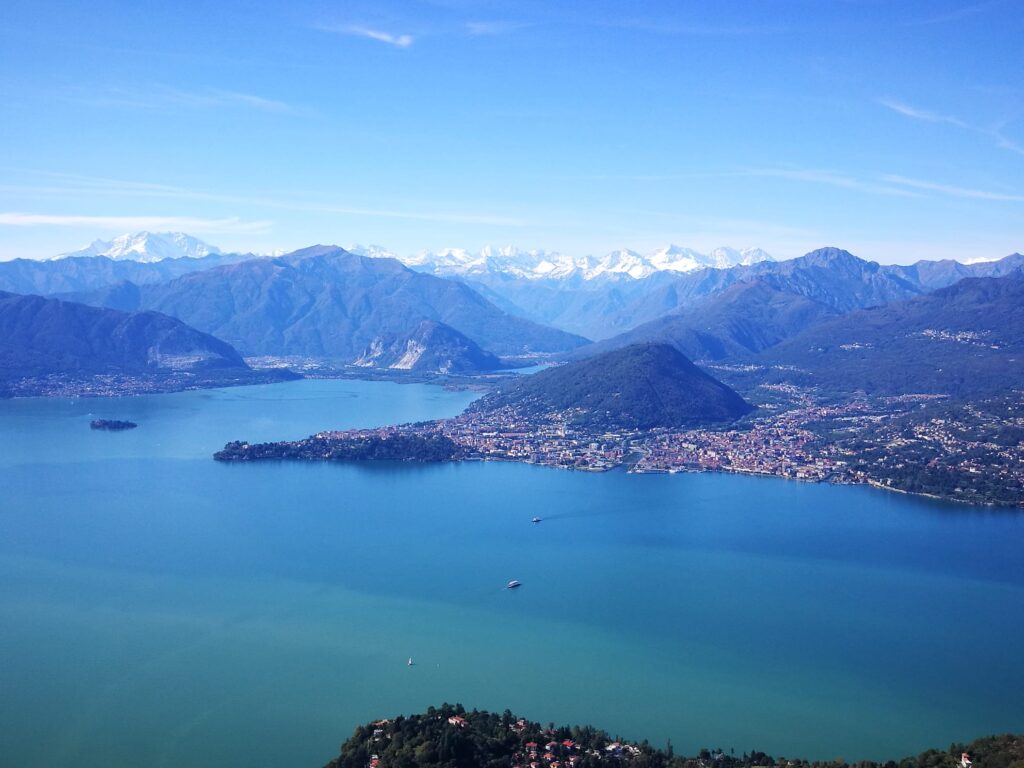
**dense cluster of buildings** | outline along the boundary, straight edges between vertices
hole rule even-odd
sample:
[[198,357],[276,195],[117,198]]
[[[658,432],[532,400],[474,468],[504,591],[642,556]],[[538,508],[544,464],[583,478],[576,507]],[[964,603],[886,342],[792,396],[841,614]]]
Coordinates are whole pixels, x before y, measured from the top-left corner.
[[764,419],[756,422],[747,430],[732,429],[723,431],[699,430],[674,431],[653,435],[638,446],[641,455],[632,468],[636,472],[670,472],[690,470],[707,471],[727,471],[819,481],[829,478],[838,466],[846,464],[822,452],[814,433],[786,419]]
[[[881,398],[861,398],[838,404],[820,404],[811,393],[784,385],[772,385],[787,404],[762,407],[759,418],[725,428],[625,430],[602,431],[581,426],[574,411],[556,411],[537,416],[509,407],[469,411],[453,419],[377,429],[317,434],[320,439],[386,438],[396,434],[443,435],[459,446],[461,459],[517,461],[560,468],[602,471],[627,464],[632,472],[722,471],[820,482],[869,483],[893,489],[906,489],[904,470],[916,462],[968,479],[960,484],[966,488],[973,476],[1006,489],[1024,488],[1024,441],[994,442],[978,435],[978,423],[987,416],[979,412],[966,420],[938,416],[927,418],[925,408],[944,398],[934,395],[909,395]],[[1004,427],[1019,426],[1024,435],[1024,405],[1016,419],[1002,414],[993,420]],[[980,493],[963,490],[963,499],[977,501]],[[939,494],[958,499],[955,482],[951,493]],[[1014,503],[1012,495],[998,501]]]
[[520,461],[551,466],[597,471],[608,470],[623,463],[627,442],[637,434],[633,432],[597,432],[582,429],[574,425],[572,412],[557,413],[542,417],[529,417],[510,407],[485,411],[472,411],[440,423],[440,430],[453,441],[465,447],[472,458]]

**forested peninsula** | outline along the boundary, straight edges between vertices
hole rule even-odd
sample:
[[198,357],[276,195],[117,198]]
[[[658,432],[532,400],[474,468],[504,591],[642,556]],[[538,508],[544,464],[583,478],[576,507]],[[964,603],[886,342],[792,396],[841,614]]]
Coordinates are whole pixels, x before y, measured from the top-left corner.
[[1024,735],[987,736],[965,744],[954,743],[944,749],[930,749],[915,756],[891,759],[885,762],[862,761],[850,764],[841,759],[820,762],[780,756],[774,757],[755,749],[738,754],[718,748],[704,748],[692,756],[677,755],[670,742],[665,749],[621,739],[595,727],[543,725],[514,715],[508,710],[500,714],[483,711],[467,711],[460,705],[445,704],[438,708],[430,707],[425,713],[379,720],[357,727],[351,737],[341,746],[340,755],[326,764],[327,768],[598,768],[851,768],[1024,768]]

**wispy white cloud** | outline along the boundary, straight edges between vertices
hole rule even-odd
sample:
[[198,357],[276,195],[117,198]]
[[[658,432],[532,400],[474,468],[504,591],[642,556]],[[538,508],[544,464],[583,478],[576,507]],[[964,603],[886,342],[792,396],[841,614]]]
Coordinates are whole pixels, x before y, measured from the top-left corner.
[[997,147],[1020,155],[1024,157],[1024,146],[1006,137],[1002,132],[1002,128],[998,127],[990,133],[995,142]]
[[405,48],[411,46],[415,38],[409,34],[395,34],[359,25],[320,25],[319,30],[346,35],[361,37],[380,42],[400,48]]
[[931,112],[914,107],[899,101],[888,99],[881,99],[878,103],[887,108],[904,116],[923,121],[935,123],[943,123],[952,125],[963,128],[974,130],[973,126],[955,117]]
[[237,107],[282,114],[296,114],[304,111],[285,102],[243,92],[220,89],[186,90],[158,84],[145,88],[105,87],[101,88],[79,88],[70,93],[73,100],[98,106],[115,106],[149,110],[230,108]]
[[776,178],[813,183],[853,190],[879,195],[905,197],[920,197],[915,192],[876,180],[859,178],[829,170],[786,167],[749,167],[740,169],[670,174],[600,174],[549,176],[545,178],[557,180],[618,181],[645,183],[652,183],[732,178]]
[[913,197],[920,196],[909,190],[837,173],[829,170],[809,169],[775,168],[750,168],[739,172],[735,175],[771,177],[821,184],[840,188],[857,190],[873,194],[888,196]]
[[468,211],[418,210],[357,206],[314,200],[266,195],[243,195],[198,191],[163,184],[74,175],[45,174],[49,177],[66,182],[63,186],[0,186],[0,190],[25,194],[66,197],[77,194],[102,195],[117,197],[144,197],[190,201],[223,203],[238,206],[256,206],[272,210],[332,214],[353,216],[442,223],[477,224],[516,227],[530,226],[529,222],[519,218],[496,214]]
[[896,174],[884,174],[874,179],[862,179],[826,171],[807,169],[754,168],[739,172],[744,175],[776,177],[863,191],[874,194],[907,197],[922,197],[924,193],[935,193],[954,197],[1003,202],[1024,202],[1024,195],[974,189],[916,179]]
[[270,231],[271,223],[267,221],[243,221],[235,217],[218,219],[172,216],[102,216],[66,214],[44,214],[17,212],[0,212],[0,226],[33,227],[45,226],[94,228],[112,230],[172,230],[208,234],[262,234]]
[[882,178],[887,182],[916,189],[940,193],[948,196],[993,201],[1016,202],[1024,202],[1024,195],[973,189],[916,179],[895,175],[889,175]]
[[915,107],[899,101],[888,99],[879,99],[879,104],[903,116],[920,121],[951,125],[986,137],[993,141],[996,147],[1024,156],[1024,147],[1010,139],[1003,133],[1005,123],[989,128],[971,123],[954,116],[937,113]]
[[465,23],[465,29],[468,34],[474,36],[489,36],[507,34],[520,30],[528,25],[520,22],[496,21],[470,21]]

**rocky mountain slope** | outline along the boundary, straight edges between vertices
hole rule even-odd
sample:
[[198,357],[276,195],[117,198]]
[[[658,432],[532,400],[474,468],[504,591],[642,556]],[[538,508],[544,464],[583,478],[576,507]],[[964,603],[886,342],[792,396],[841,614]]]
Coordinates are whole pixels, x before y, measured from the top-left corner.
[[393,339],[376,338],[353,364],[360,367],[435,373],[440,374],[465,374],[499,370],[505,367],[498,357],[482,349],[468,337],[447,325],[431,320],[423,320],[413,331]]

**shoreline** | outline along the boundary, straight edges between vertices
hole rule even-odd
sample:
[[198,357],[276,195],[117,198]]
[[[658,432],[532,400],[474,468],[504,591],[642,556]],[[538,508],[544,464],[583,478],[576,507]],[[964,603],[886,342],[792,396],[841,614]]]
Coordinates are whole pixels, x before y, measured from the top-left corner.
[[844,482],[829,478],[820,479],[792,477],[763,472],[722,469],[681,468],[673,469],[635,470],[626,462],[607,467],[584,467],[537,462],[513,458],[477,455],[449,459],[425,461],[413,458],[395,459],[335,459],[327,457],[273,457],[214,459],[221,464],[249,464],[265,462],[305,462],[334,463],[351,465],[389,463],[400,465],[463,464],[480,463],[507,463],[563,471],[572,471],[596,474],[618,471],[639,475],[707,474],[730,475],[761,479],[788,481],[811,485],[847,486],[852,487],[859,486],[898,493],[902,495],[944,503],[955,503],[966,507],[990,510],[1024,511],[1024,505],[999,504],[992,502],[981,503],[894,488],[871,479],[860,482]]

